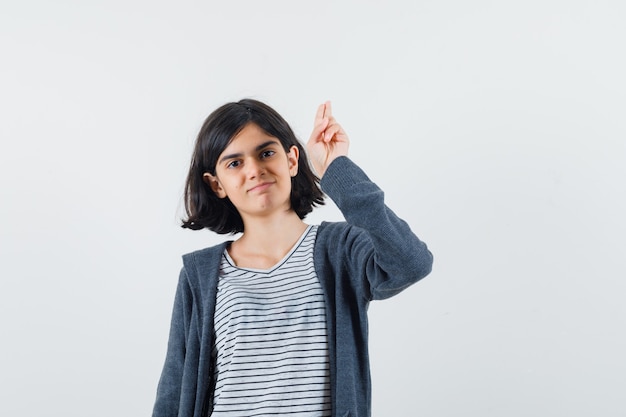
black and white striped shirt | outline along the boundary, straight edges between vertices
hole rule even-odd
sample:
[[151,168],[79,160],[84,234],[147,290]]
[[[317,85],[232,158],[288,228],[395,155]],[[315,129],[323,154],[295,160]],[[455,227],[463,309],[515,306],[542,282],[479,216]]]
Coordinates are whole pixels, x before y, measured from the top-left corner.
[[323,292],[314,269],[313,254],[317,226],[309,226],[292,250],[275,266],[268,270],[262,270],[236,267],[226,250],[222,259],[215,314],[215,332],[216,380],[213,417],[269,416],[284,415],[303,417],[331,416],[328,347]]

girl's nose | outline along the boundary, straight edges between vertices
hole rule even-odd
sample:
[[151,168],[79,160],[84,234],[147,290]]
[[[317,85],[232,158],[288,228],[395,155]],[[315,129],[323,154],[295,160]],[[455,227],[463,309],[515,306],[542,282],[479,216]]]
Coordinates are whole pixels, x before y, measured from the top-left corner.
[[250,159],[247,163],[247,176],[250,178],[255,178],[259,176],[261,176],[264,171],[263,165],[262,162],[254,158],[250,158]]

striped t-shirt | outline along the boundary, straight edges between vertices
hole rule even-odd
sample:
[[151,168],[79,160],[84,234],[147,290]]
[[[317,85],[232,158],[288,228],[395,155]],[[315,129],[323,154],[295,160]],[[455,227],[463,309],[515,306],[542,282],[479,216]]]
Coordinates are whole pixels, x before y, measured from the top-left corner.
[[222,258],[215,313],[215,340],[214,353],[216,357],[214,402],[213,417],[270,416],[280,415],[318,417],[331,415],[328,347],[323,292],[314,269],[313,252],[317,226],[309,226],[289,253],[275,266],[268,270],[253,269],[236,267],[226,250]]

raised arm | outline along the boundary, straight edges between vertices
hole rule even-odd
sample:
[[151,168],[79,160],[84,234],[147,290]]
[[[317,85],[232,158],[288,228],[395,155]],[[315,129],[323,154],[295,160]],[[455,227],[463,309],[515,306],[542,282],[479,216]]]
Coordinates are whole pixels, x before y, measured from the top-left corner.
[[356,292],[371,300],[387,298],[399,292],[428,274],[432,266],[432,256],[425,243],[418,238],[407,223],[385,205],[383,191],[367,177],[365,173],[347,157],[349,141],[346,133],[333,116],[329,101],[318,107],[313,131],[307,145],[314,167],[322,179],[321,184],[322,189],[336,204],[351,227],[345,228],[339,224],[329,227],[327,231],[333,235],[327,243],[329,254],[344,253],[345,265],[351,265],[347,274],[352,277]]

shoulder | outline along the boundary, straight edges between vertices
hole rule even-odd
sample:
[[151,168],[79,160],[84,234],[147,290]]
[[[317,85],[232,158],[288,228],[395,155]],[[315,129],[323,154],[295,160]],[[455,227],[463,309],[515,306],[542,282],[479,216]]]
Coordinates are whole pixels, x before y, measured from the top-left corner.
[[364,230],[360,228],[343,221],[333,222],[329,222],[323,221],[318,227],[316,239],[316,247],[318,251],[322,249],[333,252],[339,251],[343,252],[342,248],[346,249],[351,241],[362,238],[366,234]]
[[193,287],[193,283],[197,282],[203,277],[212,276],[219,268],[219,264],[221,257],[229,242],[223,242],[223,243],[213,246],[201,249],[182,255],[183,264],[181,276],[183,274]]
[[327,221],[323,221],[318,227],[316,240],[323,241],[328,239],[335,235],[346,231],[351,227],[348,223],[344,221],[332,222]]

